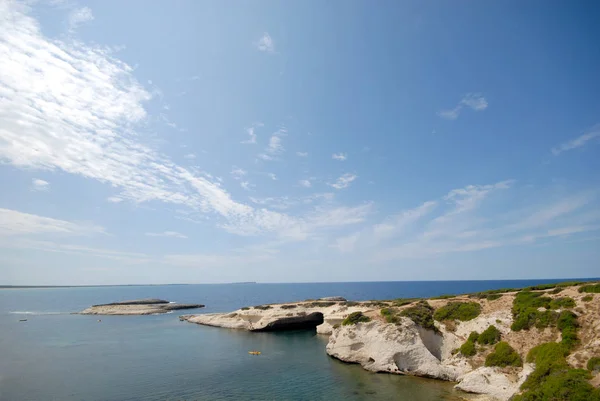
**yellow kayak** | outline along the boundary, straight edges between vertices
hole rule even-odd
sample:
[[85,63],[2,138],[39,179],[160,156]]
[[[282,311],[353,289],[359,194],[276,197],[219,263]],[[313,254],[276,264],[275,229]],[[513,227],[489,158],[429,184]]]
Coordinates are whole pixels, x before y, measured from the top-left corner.
[[248,353],[252,355],[259,355],[262,353],[259,351],[249,351]]

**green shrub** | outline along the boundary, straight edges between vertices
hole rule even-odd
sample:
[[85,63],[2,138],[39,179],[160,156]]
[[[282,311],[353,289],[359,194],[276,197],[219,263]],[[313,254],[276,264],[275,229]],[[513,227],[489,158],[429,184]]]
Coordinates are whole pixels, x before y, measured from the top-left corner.
[[536,363],[536,365],[540,365],[550,363],[558,363],[563,360],[568,355],[568,351],[562,344],[554,342],[541,344],[531,349],[527,355],[526,360],[529,363]]
[[332,327],[334,328],[332,329],[338,329],[340,326],[340,324],[338,323],[336,325],[335,323]]
[[526,288],[524,289],[530,291],[535,290],[545,290],[557,288],[563,288],[582,284],[585,282],[577,281],[569,281],[567,282],[551,283],[547,284],[543,284],[532,286]]
[[246,310],[250,310],[250,307],[243,307],[240,309],[245,311]]
[[479,333],[475,331],[472,331],[469,336],[467,340],[468,341],[473,342],[473,343],[477,342],[479,337]]
[[328,307],[336,305],[336,302],[330,301],[315,301],[313,302],[312,302],[305,304],[306,307],[317,308]]
[[551,291],[548,292],[551,294],[557,294],[563,291],[564,289],[565,288],[557,287],[555,288]]
[[269,305],[260,305],[258,306],[254,306],[254,309],[265,310],[267,310],[273,308]]
[[522,362],[521,358],[517,352],[506,342],[500,342],[496,344],[493,352],[488,355],[485,361],[485,366],[497,366],[502,367],[511,366],[515,366],[519,367],[522,366]]
[[511,329],[514,331],[529,329],[535,325],[540,328],[552,325],[556,316],[551,313],[546,313],[549,311],[540,312],[537,308],[549,308],[552,299],[539,292],[522,291],[517,293],[513,302],[512,312],[514,320]]
[[448,320],[455,320],[468,321],[473,319],[481,313],[481,305],[476,302],[449,302],[449,303],[435,311],[434,315],[434,319],[439,321]]
[[592,372],[596,372],[600,371],[600,357],[594,357],[590,358],[587,364],[587,369]]
[[481,344],[486,344],[491,345],[497,343],[501,338],[501,334],[499,330],[493,325],[491,325],[484,331],[479,335],[477,341]]
[[587,302],[589,302],[593,300],[594,296],[590,294],[591,295],[587,295],[582,298],[582,301]]
[[383,316],[387,323],[391,323],[396,324],[400,323],[400,319],[397,314],[397,310],[389,308],[382,308],[380,312],[382,316]]
[[476,347],[474,342],[467,340],[460,348],[460,353],[464,356],[468,357],[473,356],[477,353]]
[[354,312],[349,315],[342,321],[342,325],[353,325],[362,322],[368,322],[372,320],[369,317],[364,315],[363,313],[359,311],[360,312]]
[[487,300],[492,301],[496,300],[502,297],[504,295],[502,294],[489,294],[491,295],[487,295],[486,298]]
[[434,297],[433,297],[429,299],[436,300],[440,300],[454,298],[456,297],[456,295],[446,294],[442,295],[441,295]]
[[432,330],[436,332],[439,330],[435,326],[433,318],[433,308],[425,301],[419,301],[416,305],[403,310],[401,313],[401,316],[408,317],[415,323],[423,328]]
[[292,309],[297,308],[297,305],[293,304],[288,304],[290,305],[281,305],[281,309]]
[[343,305],[348,307],[359,306],[360,304],[359,302],[351,301],[347,301],[345,302],[341,302],[340,305]]
[[570,368],[565,364],[558,364],[550,367],[550,370],[545,374],[537,376],[538,367],[527,379],[523,387],[528,390],[522,394],[513,398],[514,401],[596,401],[600,400],[600,391],[592,386],[588,381],[591,377],[590,373],[582,369],[574,369]]
[[575,307],[576,305],[575,301],[572,298],[568,297],[560,297],[555,299],[554,299],[550,302],[549,307],[551,309],[566,309]]
[[420,299],[416,298],[399,298],[392,301],[394,306],[400,307],[403,306],[410,304]]
[[600,284],[592,284],[590,285],[585,285],[580,287],[579,290],[580,293],[600,293]]

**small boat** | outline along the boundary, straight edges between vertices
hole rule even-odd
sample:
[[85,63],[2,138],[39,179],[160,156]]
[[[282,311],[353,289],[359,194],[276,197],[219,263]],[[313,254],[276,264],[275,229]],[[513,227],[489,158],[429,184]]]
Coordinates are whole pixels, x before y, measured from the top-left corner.
[[22,322],[26,322],[28,320],[26,319],[21,319],[18,321]]
[[249,351],[248,353],[252,355],[261,355],[261,352],[259,351]]

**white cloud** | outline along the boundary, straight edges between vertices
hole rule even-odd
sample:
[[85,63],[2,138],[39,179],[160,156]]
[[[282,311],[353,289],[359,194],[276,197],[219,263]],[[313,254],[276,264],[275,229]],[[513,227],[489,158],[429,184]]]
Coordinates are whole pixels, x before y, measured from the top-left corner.
[[475,93],[467,93],[454,108],[447,110],[443,110],[437,113],[442,118],[453,120],[457,119],[464,107],[467,107],[475,111],[481,111],[485,110],[488,106],[488,102],[481,94]]
[[269,177],[270,178],[275,181],[277,180],[277,178],[276,174],[272,173],[267,173],[267,174]]
[[332,247],[343,253],[348,253],[353,251],[360,236],[360,233],[355,233],[348,236],[337,238],[335,242]]
[[87,235],[100,233],[104,233],[104,228],[88,223],[78,223],[30,214],[8,209],[0,209],[0,236],[18,236],[36,234],[52,234],[75,235]]
[[185,157],[183,158],[191,160],[196,158],[196,155],[194,153],[190,153],[183,156]]
[[[145,126],[147,115],[144,104],[153,98],[133,76],[133,68],[114,57],[109,49],[89,46],[82,42],[50,40],[43,35],[37,21],[26,13],[30,10],[20,2],[0,2],[0,37],[11,37],[0,48],[0,156],[0,162],[28,170],[57,170],[95,180],[117,189],[121,192],[110,198],[139,203],[155,201],[187,207],[202,213],[214,213],[224,221],[223,226],[231,227],[254,224],[258,233],[277,231],[277,227],[265,224],[263,211],[233,200],[228,192],[222,188],[220,182],[201,172],[195,173],[175,163],[158,151],[144,144],[145,133],[136,130]],[[283,149],[279,140],[272,140],[269,145],[270,152],[278,153]],[[275,136],[284,135],[285,130],[280,130]]]
[[172,231],[163,231],[165,232],[157,233],[149,232],[145,233],[146,236],[155,237],[167,237],[183,239],[189,238],[185,235],[178,232]]
[[335,183],[329,185],[334,188],[339,189],[343,189],[348,187],[357,177],[356,175],[348,173],[341,175],[338,179],[337,179]]
[[107,201],[111,203],[119,203],[123,201],[123,199],[117,196],[112,196],[107,198]]
[[257,140],[257,136],[255,132],[256,125],[257,126],[262,126],[262,123],[258,124],[260,125],[255,124],[255,125],[246,129],[247,134],[249,135],[249,139],[246,140],[241,142],[241,143],[246,144],[256,144]]
[[70,13],[68,18],[69,30],[73,31],[77,28],[84,23],[94,20],[94,17],[91,9],[87,7],[83,7],[74,10]]
[[276,132],[270,137],[268,146],[265,148],[264,152],[258,155],[259,158],[266,161],[278,160],[280,155],[284,152],[285,149],[282,144],[282,139],[281,137],[285,135],[287,131],[285,129],[281,129]]
[[347,155],[344,153],[337,153],[332,154],[332,159],[340,161],[345,161],[347,159]]
[[255,44],[258,50],[265,52],[272,53],[275,51],[275,48],[273,40],[270,35],[266,32],[263,35]]
[[250,191],[256,186],[247,181],[243,181],[245,182],[241,182],[240,185],[243,189],[247,191]]
[[426,216],[434,210],[438,203],[434,201],[427,201],[416,208],[403,211],[401,213],[390,216],[382,223],[373,226],[373,233],[378,238],[384,238],[403,233],[406,228],[420,219]]
[[48,191],[50,187],[50,185],[47,181],[39,179],[33,179],[32,182],[32,189],[35,191]]
[[234,167],[233,165],[232,170],[230,173],[232,177],[236,180],[240,180],[241,179],[245,176],[247,175],[247,171],[240,168],[237,168],[235,165]]
[[576,138],[566,142],[554,148],[552,148],[552,152],[554,155],[558,155],[563,152],[571,150],[582,147],[591,141],[595,139],[600,137],[600,124],[595,126],[587,132]]
[[296,152],[296,155],[300,157],[306,157],[308,156],[308,152]]
[[306,180],[300,180],[298,183],[299,185],[304,187],[309,188],[313,185],[312,184],[310,180],[304,179]]

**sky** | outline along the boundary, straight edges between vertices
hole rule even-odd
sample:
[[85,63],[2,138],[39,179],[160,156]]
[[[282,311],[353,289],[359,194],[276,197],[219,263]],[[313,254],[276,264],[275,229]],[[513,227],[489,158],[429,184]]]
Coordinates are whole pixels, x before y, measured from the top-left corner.
[[0,284],[16,285],[166,283],[378,281],[393,280],[459,280],[600,277],[600,65],[600,3],[557,1],[450,2],[368,1],[175,2],[38,0],[25,2],[0,0]]

